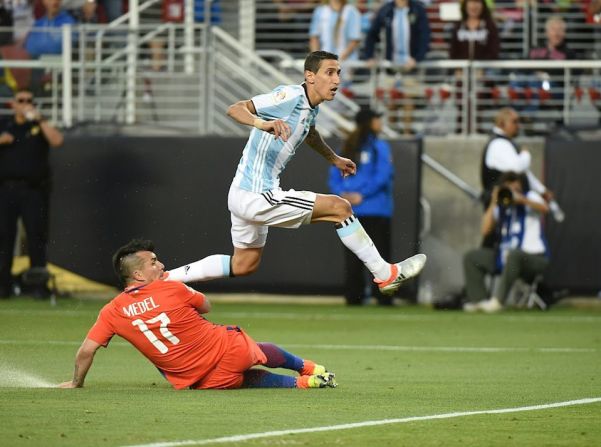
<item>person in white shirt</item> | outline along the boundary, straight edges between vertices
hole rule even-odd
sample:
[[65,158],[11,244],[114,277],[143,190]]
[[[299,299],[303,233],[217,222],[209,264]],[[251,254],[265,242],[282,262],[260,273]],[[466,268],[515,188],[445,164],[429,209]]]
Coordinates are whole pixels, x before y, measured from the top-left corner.
[[525,173],[527,179],[525,183],[526,189],[532,190],[538,193],[548,202],[553,199],[553,194],[531,171],[531,155],[528,150],[520,148],[514,141],[519,132],[519,115],[514,109],[507,107],[499,110],[495,118],[495,125],[490,139],[484,149],[481,162],[481,181],[483,189],[482,199],[485,209],[488,207],[492,190],[503,172]]
[[[494,234],[495,247],[481,247],[466,253],[463,260],[467,301],[464,305],[464,310],[469,311],[482,310],[486,312],[495,312],[502,309],[514,283],[519,277],[530,282],[538,275],[543,273],[547,265],[549,255],[540,218],[550,210],[540,194],[532,190],[525,192],[522,188],[524,175],[509,172],[502,175],[498,186],[493,188],[491,201],[482,219],[481,233],[485,236]],[[500,283],[495,295],[489,299],[484,279],[487,274],[493,275],[500,273]]]
[[322,5],[317,7],[314,11],[312,17],[309,34],[310,38],[310,51],[316,51],[321,50],[337,54],[339,55],[339,60],[341,64],[346,60],[358,60],[358,49],[361,38],[361,15],[359,11],[355,6],[350,4],[345,0],[329,0]]

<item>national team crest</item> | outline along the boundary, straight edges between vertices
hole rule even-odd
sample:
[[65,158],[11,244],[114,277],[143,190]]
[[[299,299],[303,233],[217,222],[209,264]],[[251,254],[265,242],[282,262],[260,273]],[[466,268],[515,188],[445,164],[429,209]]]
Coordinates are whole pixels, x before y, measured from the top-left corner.
[[276,102],[280,102],[284,100],[286,97],[286,91],[284,90],[280,90],[274,93],[275,99]]

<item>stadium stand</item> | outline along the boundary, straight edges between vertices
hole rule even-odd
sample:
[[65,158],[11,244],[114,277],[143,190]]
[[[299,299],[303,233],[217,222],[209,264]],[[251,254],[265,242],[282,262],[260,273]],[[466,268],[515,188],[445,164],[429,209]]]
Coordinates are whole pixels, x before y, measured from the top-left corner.
[[[61,56],[33,61],[10,57],[15,51],[1,51],[3,58],[0,63],[13,87],[10,72],[19,73],[18,82],[28,70],[45,70],[50,93],[41,106],[49,117],[65,126],[111,123],[121,126],[135,124],[165,131],[185,131],[198,134],[239,133],[221,114],[231,99],[250,96],[281,82],[296,82],[303,77],[299,62],[307,52],[309,21],[316,1],[239,0],[215,2],[172,0],[147,0],[109,24],[86,23],[74,25],[69,33],[63,30],[65,50]],[[326,113],[330,116],[321,124],[327,134],[339,134],[349,127],[350,119],[362,105],[389,111],[403,108],[387,107],[391,101],[412,101],[413,133],[431,135],[486,133],[489,129],[490,115],[496,108],[510,104],[526,110],[535,99],[549,104],[527,117],[526,132],[545,135],[559,125],[589,125],[598,123],[601,101],[598,53],[598,24],[587,17],[585,4],[570,1],[560,12],[568,24],[566,40],[580,58],[569,63],[525,60],[531,47],[544,45],[544,22],[559,10],[550,3],[495,2],[493,12],[501,37],[500,61],[448,61],[448,48],[453,22],[449,13],[457,2],[426,1],[433,40],[426,60],[420,64],[409,91],[391,92],[382,87],[392,66],[384,62],[368,69],[362,61],[357,62],[352,85],[338,101],[343,105]],[[562,94],[551,92],[515,91],[511,82],[520,70],[546,71],[553,74],[550,84],[561,86]],[[370,16],[381,2],[356,0],[364,16],[363,30],[368,29]],[[388,136],[393,137],[401,132],[402,121],[389,116],[391,124]],[[160,64],[152,64],[157,50],[153,42],[161,42]],[[465,82],[458,82],[453,78],[458,69],[462,70]],[[460,121],[460,126],[448,125]],[[485,71],[486,77],[476,76]]]

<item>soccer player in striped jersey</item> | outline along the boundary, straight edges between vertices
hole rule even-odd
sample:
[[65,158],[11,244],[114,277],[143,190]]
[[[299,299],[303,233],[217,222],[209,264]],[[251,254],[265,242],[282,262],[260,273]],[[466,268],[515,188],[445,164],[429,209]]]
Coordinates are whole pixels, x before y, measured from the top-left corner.
[[390,263],[383,259],[369,236],[353,213],[350,203],[339,196],[320,194],[309,191],[281,190],[278,177],[303,141],[339,170],[343,176],[354,175],[357,167],[352,160],[337,155],[325,142],[315,127],[319,104],[335,99],[340,83],[340,66],[337,55],[322,50],[309,53],[304,66],[305,82],[299,85],[283,85],[268,93],[235,103],[229,107],[228,114],[235,122],[253,127],[239,163],[228,196],[228,206],[231,213],[231,233],[234,250],[233,255],[213,255],[167,272],[169,279],[184,282],[200,281],[231,276],[245,276],[256,271],[260,263],[269,227],[296,228],[302,225],[318,222],[333,222],[342,243],[360,259],[371,272],[382,293],[391,295],[408,279],[418,275],[425,265],[426,255],[418,254],[398,263]]

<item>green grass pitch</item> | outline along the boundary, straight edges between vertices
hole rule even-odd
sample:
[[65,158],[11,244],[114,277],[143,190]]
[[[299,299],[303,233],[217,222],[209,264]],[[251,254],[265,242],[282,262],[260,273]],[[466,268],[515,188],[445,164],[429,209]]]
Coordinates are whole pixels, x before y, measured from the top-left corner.
[[[84,389],[68,390],[35,386],[70,380],[76,349],[95,319],[102,302],[61,299],[56,307],[25,299],[0,301],[0,446],[23,446],[236,445],[248,446],[295,445],[320,446],[601,446],[601,402],[524,411],[411,421],[340,429],[339,425],[453,413],[514,408],[601,397],[601,311],[552,308],[549,312],[517,311],[491,315],[468,315],[458,312],[437,312],[417,307],[383,308],[347,308],[341,305],[268,304],[216,302],[209,317],[214,322],[241,325],[256,341],[271,341],[299,355],[322,363],[335,372],[340,386],[335,389],[307,390],[283,389],[216,391],[173,391],[149,362],[118,337],[98,353]],[[244,435],[283,430],[310,429],[326,426],[325,430],[246,439]],[[212,439],[241,435],[218,444]]]

